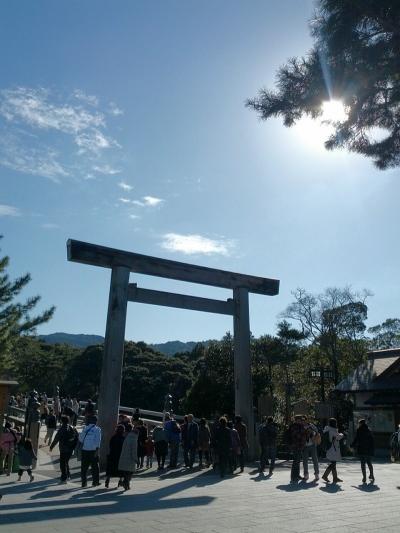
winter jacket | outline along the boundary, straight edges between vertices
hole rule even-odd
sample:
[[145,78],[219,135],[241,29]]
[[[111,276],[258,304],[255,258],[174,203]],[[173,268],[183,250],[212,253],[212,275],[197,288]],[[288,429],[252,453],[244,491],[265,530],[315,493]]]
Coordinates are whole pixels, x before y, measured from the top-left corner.
[[50,451],[59,443],[59,447],[60,453],[72,453],[78,441],[78,434],[76,430],[72,426],[68,425],[62,425],[56,434],[50,447]]
[[9,430],[4,430],[0,438],[0,449],[6,454],[7,454],[11,451],[13,451],[16,446],[18,439],[16,434],[13,430],[7,429]]
[[234,429],[236,429],[239,435],[241,445],[242,449],[247,449],[248,447],[247,433],[247,429],[246,425],[242,422],[238,422],[234,425]]
[[273,422],[271,423],[266,423],[261,425],[259,429],[259,441],[261,447],[272,446],[276,446],[277,435],[278,433],[278,426]]
[[296,450],[301,450],[305,447],[307,438],[307,432],[302,422],[293,422],[289,427],[289,435],[290,445],[291,449]]
[[228,428],[224,427],[219,427],[215,433],[215,447],[218,454],[223,455],[228,455],[230,451],[232,444],[231,436],[231,432]]
[[338,432],[337,428],[334,428],[330,426],[326,426],[323,431],[323,433],[329,433],[329,439],[330,445],[328,448],[326,453],[326,457],[328,461],[335,462],[340,460],[341,458],[340,444],[339,441],[343,438],[343,434]]
[[170,420],[165,423],[165,430],[167,433],[168,438],[168,442],[180,442],[181,436],[181,430],[179,426],[175,420]]
[[30,449],[26,449],[23,444],[18,446],[18,450],[19,464],[21,469],[32,469],[33,463],[37,459],[36,455],[34,451]]
[[155,443],[163,441],[168,441],[168,436],[166,431],[163,427],[159,426],[158,426],[154,428],[153,433],[153,439]]
[[210,445],[211,435],[209,427],[206,425],[201,425],[200,423],[198,433],[198,443],[199,449],[203,451],[207,451],[210,449]]
[[135,472],[136,468],[137,456],[138,434],[134,431],[130,431],[126,436],[123,443],[118,465],[118,470],[125,472]]
[[372,433],[366,424],[360,426],[357,430],[355,438],[351,446],[352,448],[356,448],[357,455],[362,456],[374,456],[374,439]]

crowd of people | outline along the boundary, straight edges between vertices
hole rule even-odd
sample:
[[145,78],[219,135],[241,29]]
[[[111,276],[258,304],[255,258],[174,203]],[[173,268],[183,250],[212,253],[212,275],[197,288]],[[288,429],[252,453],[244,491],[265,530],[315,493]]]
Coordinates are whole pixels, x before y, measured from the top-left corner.
[[[210,423],[204,419],[196,420],[192,414],[187,414],[179,423],[171,413],[165,413],[163,422],[147,426],[141,418],[137,409],[132,416],[120,413],[113,437],[106,444],[108,450],[104,486],[109,487],[112,478],[117,478],[119,486],[126,490],[130,489],[133,472],[153,468],[153,456],[155,455],[158,470],[178,468],[180,456],[184,467],[190,470],[197,464],[199,469],[212,467],[223,478],[239,469],[243,472],[249,449],[247,428],[240,415],[231,418],[223,415]],[[97,424],[95,405],[89,399],[82,409],[77,399],[66,398],[55,405],[49,406],[46,398],[42,397],[40,401],[41,411],[41,423],[47,424],[42,446],[49,446],[50,452],[58,446],[60,455],[61,482],[66,483],[71,476],[69,462],[74,453],[81,462],[81,485],[85,488],[90,467],[93,487],[100,485],[99,453],[101,442],[101,429]],[[341,441],[343,434],[339,432],[336,420],[332,417],[322,431],[308,416],[296,415],[284,433],[284,439],[293,456],[290,479],[291,483],[309,480],[309,461],[311,457],[315,483],[320,479],[319,456],[322,450],[328,462],[321,479],[330,484],[330,474],[334,483],[341,483],[337,470],[337,463],[341,458]],[[0,469],[7,475],[11,475],[14,457],[18,454],[18,481],[26,471],[31,482],[34,478],[32,472],[36,457],[35,451],[29,438],[25,438],[20,427],[13,427],[12,423],[6,422],[0,441],[1,456]],[[259,471],[262,475],[268,466],[268,477],[273,475],[277,456],[279,429],[272,416],[264,419],[258,428],[258,436],[260,451]],[[368,466],[370,482],[374,482],[372,459],[374,452],[373,436],[365,420],[360,420],[356,435],[352,445],[360,459],[363,484],[367,479],[366,467]],[[79,433],[76,428],[79,413],[84,416],[84,425]]]

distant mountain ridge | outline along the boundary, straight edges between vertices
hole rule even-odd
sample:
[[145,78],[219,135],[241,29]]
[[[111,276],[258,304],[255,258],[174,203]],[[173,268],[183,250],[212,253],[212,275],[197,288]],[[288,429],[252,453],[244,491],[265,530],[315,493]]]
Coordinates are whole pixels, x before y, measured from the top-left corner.
[[[45,335],[39,335],[39,338],[49,344],[67,344],[74,347],[81,348],[85,348],[91,345],[102,344],[104,341],[104,337],[98,335],[82,334],[73,334],[61,332],[56,332],[56,333]],[[149,344],[150,347],[157,351],[170,356],[180,352],[190,352],[199,343],[191,341],[187,342],[177,341],[170,341],[163,343]],[[206,341],[201,344],[206,344],[210,341]]]

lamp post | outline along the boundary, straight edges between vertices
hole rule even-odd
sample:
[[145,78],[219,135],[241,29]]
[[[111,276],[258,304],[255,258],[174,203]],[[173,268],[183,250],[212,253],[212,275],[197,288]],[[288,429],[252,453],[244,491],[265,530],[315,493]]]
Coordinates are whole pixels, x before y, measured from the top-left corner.
[[326,399],[325,390],[325,379],[332,379],[333,377],[333,373],[331,369],[322,367],[318,367],[320,368],[312,369],[310,372],[310,376],[313,378],[320,378],[321,396],[321,401],[324,403]]

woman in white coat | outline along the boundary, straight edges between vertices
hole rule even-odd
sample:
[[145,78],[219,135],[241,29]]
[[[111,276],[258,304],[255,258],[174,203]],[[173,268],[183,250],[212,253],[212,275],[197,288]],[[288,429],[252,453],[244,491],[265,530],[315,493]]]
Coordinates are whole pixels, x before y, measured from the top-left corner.
[[133,430],[133,426],[130,424],[126,424],[126,435],[122,447],[121,453],[118,464],[118,469],[123,475],[123,486],[125,490],[129,490],[132,473],[136,471],[137,456],[137,452],[138,436],[137,432]]
[[326,453],[326,457],[329,462],[329,464],[321,478],[328,483],[330,482],[328,478],[329,475],[332,471],[333,477],[333,483],[342,482],[342,480],[338,477],[337,473],[336,464],[341,458],[340,445],[339,441],[343,438],[343,434],[338,432],[337,426],[337,422],[335,418],[330,418],[327,426],[324,428],[323,433],[327,435],[328,441],[328,445]]

